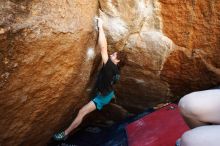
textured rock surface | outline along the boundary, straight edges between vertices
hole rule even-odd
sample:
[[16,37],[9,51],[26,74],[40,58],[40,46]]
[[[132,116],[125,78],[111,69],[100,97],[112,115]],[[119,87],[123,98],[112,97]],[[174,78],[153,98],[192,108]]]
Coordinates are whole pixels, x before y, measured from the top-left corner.
[[163,30],[169,38],[171,38],[176,45],[176,49],[170,55],[167,59],[162,74],[162,78],[168,82],[171,90],[174,95],[183,95],[192,91],[206,89],[216,86],[220,84],[220,16],[219,12],[220,5],[220,1],[196,1],[192,0],[188,1],[166,0],[161,0],[162,7],[161,12],[164,26]]
[[[91,88],[88,84],[93,80],[99,59],[96,55],[98,50],[94,49],[97,37],[95,32],[93,19],[98,13],[98,6],[100,10],[100,15],[104,21],[104,28],[107,35],[110,50],[124,50],[127,54],[127,61],[125,66],[122,70],[121,80],[116,89],[118,98],[116,102],[131,111],[145,108],[174,97],[179,97],[192,91],[206,89],[216,86],[220,83],[220,16],[219,12],[220,6],[220,1],[201,1],[191,0],[187,1],[169,0],[102,0],[98,1],[86,0],[73,1],[69,0],[32,1],[22,0],[2,0],[0,4],[0,99],[0,130],[1,136],[0,145],[44,145],[55,131],[67,126],[71,120],[72,113],[89,99],[84,93]],[[123,109],[117,108],[122,111],[121,116],[127,115]],[[115,109],[113,105],[109,110]]]
[[163,24],[160,13],[161,7],[159,2],[150,0],[148,1],[122,1],[117,0],[113,3],[109,3],[109,1],[103,1],[100,3],[102,12],[102,18],[107,22],[106,29],[109,35],[109,39],[111,43],[110,47],[126,51],[128,55],[128,59],[126,65],[122,71],[122,76],[120,84],[117,89],[119,98],[119,102],[130,109],[142,109],[148,106],[155,104],[157,102],[166,99],[162,98],[170,94],[169,87],[168,83],[160,79],[161,71],[166,60],[169,54],[173,49],[173,44],[171,40],[163,34]]
[[117,88],[119,99],[119,103],[130,109],[142,109],[161,101],[169,100],[174,96],[174,100],[187,93],[197,90],[207,89],[215,86],[220,83],[220,71],[219,67],[220,43],[219,44],[220,36],[220,16],[218,12],[220,5],[220,1],[200,1],[154,0],[115,0],[110,2],[106,0],[100,2],[101,9],[103,13],[102,17],[107,22],[106,29],[109,35],[109,39],[111,43],[110,47],[126,51],[128,55],[128,60],[126,65],[122,72],[122,80]]
[[89,79],[90,71],[92,67],[92,61],[96,51],[94,50],[96,35],[93,24],[93,19],[97,12],[98,3],[94,1],[83,0],[73,1],[68,0],[32,1],[27,1],[1,1],[0,6],[1,28],[1,80],[0,84],[1,88],[0,95],[1,119],[0,121],[1,145],[44,145],[55,131],[60,130],[61,125],[67,126],[72,118],[70,118],[74,111],[79,106],[86,100],[82,93]]

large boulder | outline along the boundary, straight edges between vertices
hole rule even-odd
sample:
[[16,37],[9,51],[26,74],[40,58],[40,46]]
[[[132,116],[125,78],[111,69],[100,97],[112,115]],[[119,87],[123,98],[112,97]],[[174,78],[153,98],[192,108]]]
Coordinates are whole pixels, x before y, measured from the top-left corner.
[[177,100],[183,95],[193,91],[212,88],[220,83],[220,64],[219,60],[220,56],[220,45],[219,41],[220,37],[220,19],[218,11],[220,6],[220,1],[198,1],[158,0],[113,0],[115,1],[100,0],[101,17],[106,21],[105,27],[108,37],[110,43],[109,48],[117,50],[123,50],[128,54],[128,59],[125,66],[122,70],[121,81],[117,87],[118,95],[118,103],[129,109],[143,109],[149,106],[152,106],[159,102],[164,102]]
[[166,60],[163,71],[161,76],[169,85],[170,90],[172,91],[173,95],[180,96],[188,93],[193,91],[209,89],[214,87],[220,85],[220,18],[220,14],[218,13],[220,6],[220,1],[193,1],[161,0],[161,13],[163,21],[164,26],[163,31],[176,45],[175,49],[169,56]]
[[[0,129],[1,136],[0,145],[44,145],[54,132],[66,127],[71,123],[73,113],[89,100],[88,92],[92,88],[100,60],[99,51],[96,47],[97,34],[94,28],[94,17],[99,14],[104,21],[104,28],[108,41],[108,49],[112,52],[116,50],[123,50],[128,56],[124,67],[121,71],[121,81],[116,85],[117,105],[107,107],[107,114],[120,112],[116,118],[127,114],[119,105],[132,112],[136,112],[161,102],[177,100],[183,95],[193,91],[207,89],[220,84],[220,15],[218,11],[220,7],[220,1],[203,1],[155,0],[105,0],[95,1],[81,0],[67,1],[52,0],[48,1],[8,0],[1,0],[0,5],[0,97],[1,114]],[[115,116],[105,116],[113,118]]]
[[54,132],[60,130],[61,125],[66,126],[70,123],[73,112],[87,100],[83,93],[89,78],[93,60],[97,51],[95,50],[96,36],[94,29],[94,18],[98,9],[98,2],[85,0],[71,1],[50,0],[30,1],[25,0],[15,1],[4,0],[0,2],[0,43],[1,49],[0,60],[0,90],[0,103],[1,107],[0,116],[0,130],[1,136],[0,141],[0,145],[44,145],[50,138]]

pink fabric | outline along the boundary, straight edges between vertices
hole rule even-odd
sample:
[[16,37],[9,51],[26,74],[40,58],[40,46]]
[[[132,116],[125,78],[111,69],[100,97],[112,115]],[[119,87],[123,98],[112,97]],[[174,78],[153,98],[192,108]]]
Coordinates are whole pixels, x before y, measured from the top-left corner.
[[126,130],[128,138],[128,142],[129,146],[175,146],[175,143],[178,138],[180,138],[183,133],[189,129],[188,127],[181,116],[178,109],[177,105],[173,104],[164,107],[130,124],[126,127]]

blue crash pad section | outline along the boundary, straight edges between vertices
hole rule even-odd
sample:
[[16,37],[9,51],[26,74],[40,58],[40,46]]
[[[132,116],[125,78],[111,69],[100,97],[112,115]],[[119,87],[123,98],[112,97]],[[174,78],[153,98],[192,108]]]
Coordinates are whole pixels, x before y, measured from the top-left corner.
[[128,142],[126,133],[125,128],[128,124],[133,122],[154,111],[153,109],[149,109],[144,112],[135,116],[128,118],[118,123],[114,124],[110,127],[105,127],[90,125],[69,136],[67,140],[59,142],[54,142],[56,141],[51,140],[48,146],[128,146]]

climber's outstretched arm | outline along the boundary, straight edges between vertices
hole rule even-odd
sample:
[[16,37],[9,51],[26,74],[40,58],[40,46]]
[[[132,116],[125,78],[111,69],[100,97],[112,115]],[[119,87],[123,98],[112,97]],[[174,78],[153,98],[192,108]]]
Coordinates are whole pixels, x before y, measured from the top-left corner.
[[98,40],[98,45],[101,51],[101,53],[102,59],[104,64],[107,62],[108,58],[107,43],[105,35],[103,28],[103,21],[99,18],[97,18],[98,24],[99,35]]

